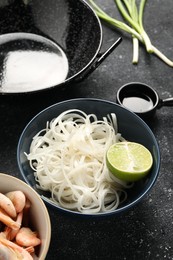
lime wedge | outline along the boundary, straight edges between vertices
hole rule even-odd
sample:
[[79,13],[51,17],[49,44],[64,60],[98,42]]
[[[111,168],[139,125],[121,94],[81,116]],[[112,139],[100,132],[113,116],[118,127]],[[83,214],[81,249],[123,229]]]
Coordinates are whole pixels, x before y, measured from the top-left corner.
[[146,176],[149,172],[151,168],[153,163],[153,159],[151,154],[149,150],[144,146],[138,143],[132,142],[121,142],[114,144],[108,149],[106,159],[108,169],[118,178],[125,181],[136,181]]

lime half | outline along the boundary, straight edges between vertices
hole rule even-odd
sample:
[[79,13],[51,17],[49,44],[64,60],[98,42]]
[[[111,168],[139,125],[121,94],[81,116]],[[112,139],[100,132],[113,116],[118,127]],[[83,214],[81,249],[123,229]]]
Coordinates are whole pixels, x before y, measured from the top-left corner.
[[108,149],[106,158],[107,164],[108,169],[118,178],[125,181],[136,181],[146,176],[149,172],[151,168],[153,163],[153,159],[151,154],[149,150],[144,146],[138,143],[132,142],[120,142],[115,144],[114,144]]

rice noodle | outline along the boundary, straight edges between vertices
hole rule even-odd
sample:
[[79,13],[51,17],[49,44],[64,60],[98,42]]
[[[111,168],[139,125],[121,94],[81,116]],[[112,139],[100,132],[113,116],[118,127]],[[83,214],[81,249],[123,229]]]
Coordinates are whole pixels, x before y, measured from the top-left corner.
[[118,179],[110,173],[106,165],[106,153],[109,147],[114,143],[123,140],[121,136],[117,131],[117,122],[115,114],[111,114],[101,120],[97,119],[96,115],[92,114],[87,115],[83,111],[76,109],[72,109],[61,113],[58,117],[47,123],[46,128],[40,131],[33,139],[30,148],[30,152],[27,157],[33,170],[40,189],[51,192],[51,200],[60,206],[67,209],[74,210],[88,214],[100,212],[111,211],[117,208],[123,199],[125,200],[127,196],[125,188],[129,187],[129,184]]

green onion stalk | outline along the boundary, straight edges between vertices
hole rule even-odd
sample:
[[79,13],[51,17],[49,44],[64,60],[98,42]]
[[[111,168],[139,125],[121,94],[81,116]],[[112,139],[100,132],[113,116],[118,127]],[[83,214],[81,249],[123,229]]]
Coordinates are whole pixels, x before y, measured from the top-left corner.
[[114,0],[120,13],[124,19],[124,22],[113,18],[101,9],[94,1],[95,0],[89,0],[90,3],[93,8],[100,19],[103,20],[110,25],[122,30],[128,33],[132,36],[133,44],[133,57],[132,62],[133,64],[137,64],[139,60],[139,42],[141,42],[145,47],[147,52],[155,54],[155,55],[168,65],[168,66],[173,67],[173,61],[172,61],[168,58],[152,44],[150,39],[147,33],[144,28],[143,23],[143,19],[144,11],[146,0],[141,0],[139,6],[139,8],[137,7],[136,0]]

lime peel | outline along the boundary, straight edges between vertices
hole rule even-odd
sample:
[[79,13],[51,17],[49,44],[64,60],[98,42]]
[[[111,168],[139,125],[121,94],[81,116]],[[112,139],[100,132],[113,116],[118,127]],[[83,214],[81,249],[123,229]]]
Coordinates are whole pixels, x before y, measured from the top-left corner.
[[141,144],[133,142],[122,142],[114,144],[108,149],[106,156],[106,160],[108,169],[118,178],[125,181],[136,181],[140,179],[145,177],[150,171],[153,164],[153,158],[150,152],[146,147]]

